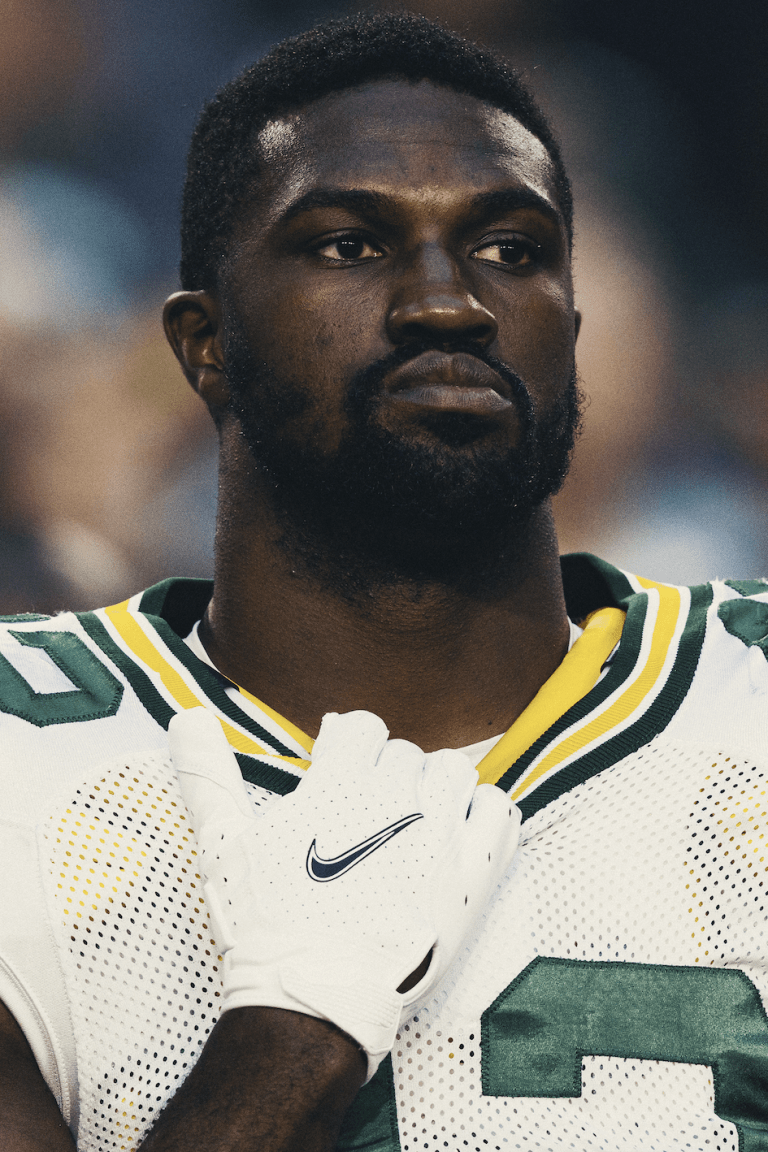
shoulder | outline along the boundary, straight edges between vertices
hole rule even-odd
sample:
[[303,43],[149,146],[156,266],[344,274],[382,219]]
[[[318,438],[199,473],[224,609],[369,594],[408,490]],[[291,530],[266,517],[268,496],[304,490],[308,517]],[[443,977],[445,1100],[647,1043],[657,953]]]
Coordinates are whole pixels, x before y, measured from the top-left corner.
[[690,587],[673,585],[624,571],[584,553],[562,558],[567,603],[588,612],[609,604],[627,613],[620,648],[638,652],[635,666],[639,681],[653,676],[664,685],[665,706],[662,726],[678,738],[715,742],[725,747],[757,750],[764,744],[768,707],[768,580],[717,580]]
[[672,622],[673,614],[676,618],[677,629],[696,639],[699,653],[710,654],[722,646],[743,657],[748,649],[757,648],[765,657],[768,668],[768,578],[748,579],[720,579],[694,586],[678,586],[623,570],[587,553],[577,553],[561,557],[567,607],[571,618],[578,620],[603,607],[615,607],[627,613],[628,623],[639,610],[646,614],[649,606]]
[[720,734],[723,747],[764,754],[768,721],[768,585],[760,580],[719,580],[711,583],[711,600],[707,613],[707,631],[690,697],[680,715],[681,723],[701,737],[705,735],[712,741]]
[[36,727],[85,721],[113,714],[118,710],[124,689],[119,678],[103,659],[77,617],[69,612],[55,617],[26,616],[4,617],[0,623],[0,713]]
[[[756,649],[765,659],[765,664],[768,669],[768,579],[736,580],[716,581],[713,585],[713,605],[720,630],[747,649]],[[758,667],[762,666],[762,662],[757,660]]]
[[211,593],[210,582],[197,580],[167,580],[121,603],[86,613],[62,613],[53,617],[34,615],[0,617],[0,719],[13,719],[36,728],[82,724],[114,717],[133,696],[165,728],[172,711],[155,698],[149,672],[163,667],[161,649],[172,645],[185,647],[182,638],[199,618]]
[[201,705],[218,715],[248,781],[270,791],[290,791],[301,776],[307,752],[270,711],[245,702],[238,689],[192,652],[184,639],[201,616],[213,590],[210,581],[173,578],[112,606],[85,613],[6,619],[0,623],[0,793],[18,819],[26,819],[51,800],[54,791],[93,777],[94,770],[109,759],[167,751],[167,728],[174,713]]
[[165,746],[167,718],[153,713],[142,699],[135,687],[148,678],[139,655],[130,655],[116,644],[110,633],[109,608],[87,613],[63,613],[50,617],[27,615],[0,619],[0,790],[6,815],[23,822],[36,822],[59,793],[89,776],[97,765],[114,757]]

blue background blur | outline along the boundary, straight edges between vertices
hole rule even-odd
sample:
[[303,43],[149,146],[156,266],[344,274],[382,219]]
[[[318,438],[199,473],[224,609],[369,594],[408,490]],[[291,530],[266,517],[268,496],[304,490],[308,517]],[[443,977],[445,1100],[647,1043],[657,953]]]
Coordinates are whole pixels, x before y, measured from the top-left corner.
[[[159,321],[161,299],[176,287],[178,205],[186,146],[198,109],[218,87],[277,40],[348,8],[342,4],[262,4],[238,0],[4,0],[0,70],[0,612],[86,607],[121,598],[166,574],[209,574],[215,506],[215,443],[209,422],[165,346]],[[576,285],[584,317],[578,364],[590,404],[572,476],[556,504],[563,549],[585,548],[655,578],[691,582],[719,575],[753,576],[768,570],[768,77],[768,5],[662,0],[474,0],[427,0],[411,7],[504,51],[520,67],[559,129],[577,197]]]

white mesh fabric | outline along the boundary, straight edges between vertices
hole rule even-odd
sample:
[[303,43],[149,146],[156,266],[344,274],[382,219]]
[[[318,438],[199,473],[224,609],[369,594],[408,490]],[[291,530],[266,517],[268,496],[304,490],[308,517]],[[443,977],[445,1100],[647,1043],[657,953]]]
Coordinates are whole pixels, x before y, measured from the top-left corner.
[[666,1152],[676,1148],[712,1152],[739,1149],[736,1128],[715,1115],[712,1070],[705,1065],[594,1054],[583,1057],[581,1097],[502,1097],[482,1095],[481,1014],[536,956],[662,965],[739,967],[750,976],[765,1003],[768,981],[758,958],[765,955],[765,836],[768,831],[766,773],[752,761],[669,744],[661,739],[559,798],[523,825],[523,845],[510,879],[488,911],[482,930],[447,976],[430,1006],[401,1031],[392,1056],[402,1149],[566,1149],[651,1149]]
[[[71,1001],[81,1098],[78,1152],[134,1149],[163,1105],[188,1074],[218,1016],[221,986],[218,951],[210,933],[197,869],[195,843],[169,760],[155,753],[147,758],[116,762],[111,771],[99,770],[99,779],[79,787],[64,811],[51,818],[47,836],[54,921]],[[258,804],[259,790],[248,787]]]
[[[507,1149],[533,1150],[588,1149],[603,1152],[640,1149],[669,1152],[674,1148],[712,1152],[739,1152],[733,1126],[711,1118],[713,1089],[710,1069],[666,1062],[585,1057],[582,1063],[582,1094],[580,1098],[520,1099],[481,1096],[479,1030],[452,1029],[449,1035],[436,1026],[421,1022],[405,1026],[392,1053],[402,1152],[420,1152],[424,1149],[479,1152]],[[710,1106],[694,1116],[689,1112],[681,1125],[681,1103],[695,1093]]]
[[[765,770],[748,760],[659,740],[552,802],[523,825],[523,848],[474,937],[441,983],[431,1004],[402,1029],[392,1055],[401,1149],[561,1149],[737,1152],[737,1129],[715,1116],[712,1071],[707,1065],[596,1054],[582,1057],[580,1097],[484,1097],[482,1090],[481,1016],[536,956],[655,965],[742,968],[766,1001],[768,982],[759,958],[765,954]],[[76,1036],[81,1097],[80,1152],[135,1148],[157,1112],[184,1079],[218,1015],[220,984],[218,953],[209,933],[190,828],[167,760],[154,756],[98,770],[99,781],[76,791],[70,804],[49,823],[50,889]],[[256,802],[268,797],[250,788]]]
[[[759,977],[750,967],[754,964],[760,974],[764,969],[768,936],[766,879],[768,848],[768,785],[765,772],[755,768],[751,761],[738,757],[722,755],[714,759],[692,808],[685,865],[688,871],[686,892],[690,899],[687,911],[691,935],[697,950],[696,961],[711,965],[732,961],[737,953],[739,966],[746,969],[755,983]],[[727,912],[729,907],[738,908],[741,914],[735,924]],[[745,936],[733,929],[740,924],[749,924],[749,933]]]

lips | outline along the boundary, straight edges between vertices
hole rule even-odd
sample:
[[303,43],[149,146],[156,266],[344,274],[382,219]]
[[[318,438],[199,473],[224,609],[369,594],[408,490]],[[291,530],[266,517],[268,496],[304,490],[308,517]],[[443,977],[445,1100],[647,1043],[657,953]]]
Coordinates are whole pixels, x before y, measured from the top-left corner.
[[388,391],[393,393],[431,384],[446,385],[461,388],[491,389],[504,399],[511,400],[509,387],[500,375],[478,358],[467,353],[445,353],[435,350],[422,353],[387,375],[385,383]]
[[491,412],[509,407],[512,402],[509,385],[500,375],[478,358],[468,353],[445,353],[435,350],[422,353],[389,373],[384,380],[386,391],[393,401],[447,409],[455,409],[464,411]]

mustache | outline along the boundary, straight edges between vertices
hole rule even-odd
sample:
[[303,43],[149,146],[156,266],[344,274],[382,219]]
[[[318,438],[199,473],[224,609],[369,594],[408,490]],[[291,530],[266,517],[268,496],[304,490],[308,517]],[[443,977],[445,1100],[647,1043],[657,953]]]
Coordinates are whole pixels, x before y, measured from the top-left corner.
[[475,357],[498,374],[508,385],[512,398],[517,404],[524,435],[534,426],[535,420],[533,405],[529,391],[523,380],[504,362],[486,352],[481,343],[468,339],[459,339],[448,344],[434,340],[425,339],[412,341],[399,347],[356,373],[350,382],[346,406],[352,415],[358,413],[380,394],[385,379],[390,372],[408,363],[424,353],[436,351],[450,354],[463,353]]

